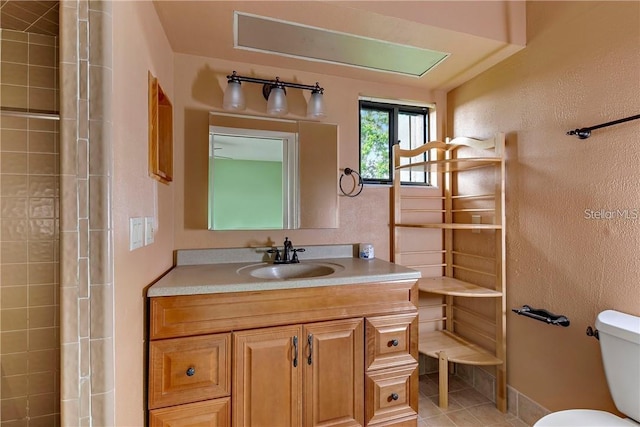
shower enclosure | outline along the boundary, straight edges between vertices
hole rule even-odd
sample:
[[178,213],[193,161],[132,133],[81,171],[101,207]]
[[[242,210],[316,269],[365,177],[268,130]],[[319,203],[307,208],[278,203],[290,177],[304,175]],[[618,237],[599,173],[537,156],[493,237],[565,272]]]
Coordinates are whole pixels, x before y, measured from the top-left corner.
[[[2,385],[0,392],[0,424],[10,426],[115,425],[114,392],[113,286],[112,228],[110,221],[110,129],[112,2],[88,0],[28,1],[9,0],[0,2],[0,108],[0,354]],[[37,34],[40,24],[47,29]]]
[[[59,173],[58,36],[49,34],[52,26],[47,26],[46,32],[34,25],[29,32],[0,28],[1,75],[0,104],[2,111],[0,118],[0,357],[1,362],[0,419],[1,425],[59,426],[60,398],[59,233]],[[8,19],[1,19],[0,26],[6,23]],[[7,2],[2,8],[10,9]]]

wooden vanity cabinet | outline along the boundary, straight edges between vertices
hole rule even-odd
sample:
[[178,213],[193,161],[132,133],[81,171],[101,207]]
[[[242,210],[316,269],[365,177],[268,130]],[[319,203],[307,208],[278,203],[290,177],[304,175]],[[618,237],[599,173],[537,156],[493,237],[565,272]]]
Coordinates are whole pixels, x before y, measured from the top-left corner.
[[[417,425],[418,375],[417,285],[415,280],[296,289],[151,298],[149,389],[150,425],[167,427],[180,425],[249,426],[346,426]],[[175,395],[162,399],[158,397],[158,381]],[[191,366],[201,377],[197,382],[183,376]],[[157,348],[169,349],[170,356],[159,356]],[[230,389],[221,384],[230,379]],[[192,347],[197,342],[202,348]]]

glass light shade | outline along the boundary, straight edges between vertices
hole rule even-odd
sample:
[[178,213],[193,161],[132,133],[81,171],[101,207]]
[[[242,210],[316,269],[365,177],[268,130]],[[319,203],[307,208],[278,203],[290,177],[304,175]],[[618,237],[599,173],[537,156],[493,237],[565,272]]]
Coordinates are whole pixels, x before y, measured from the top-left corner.
[[286,96],[284,89],[280,87],[273,86],[270,92],[267,105],[267,114],[274,115],[278,116],[286,114],[288,111]]
[[237,81],[229,81],[224,93],[223,104],[223,108],[226,110],[237,111],[244,110],[246,106],[245,101],[244,95],[241,87],[241,83]]
[[317,91],[313,91],[309,100],[307,107],[307,118],[321,118],[326,116],[323,94]]

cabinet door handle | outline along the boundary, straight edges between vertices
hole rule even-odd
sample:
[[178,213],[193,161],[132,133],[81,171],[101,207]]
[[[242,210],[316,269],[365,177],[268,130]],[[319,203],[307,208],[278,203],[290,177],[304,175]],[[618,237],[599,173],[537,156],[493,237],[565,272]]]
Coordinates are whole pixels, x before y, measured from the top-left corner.
[[195,368],[193,367],[189,367],[186,371],[186,375],[190,377],[194,375],[195,375]]
[[400,396],[396,393],[392,393],[390,396],[390,400],[397,401],[399,397]]
[[396,339],[394,339],[389,342],[389,346],[392,346],[397,347],[399,345],[399,341]]
[[313,346],[313,336],[314,335],[310,334],[308,336],[308,343],[309,353],[307,363],[308,361],[308,365],[310,365],[312,364]]
[[297,336],[293,336],[294,356],[293,363],[293,367],[297,367],[298,365],[298,338]]

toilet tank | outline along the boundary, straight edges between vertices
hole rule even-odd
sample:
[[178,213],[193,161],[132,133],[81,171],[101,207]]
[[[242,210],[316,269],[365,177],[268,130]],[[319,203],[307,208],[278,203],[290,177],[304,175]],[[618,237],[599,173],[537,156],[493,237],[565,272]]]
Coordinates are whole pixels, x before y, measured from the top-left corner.
[[617,409],[628,417],[640,422],[640,318],[613,310],[606,310],[599,314],[596,321],[605,373],[611,394]]

